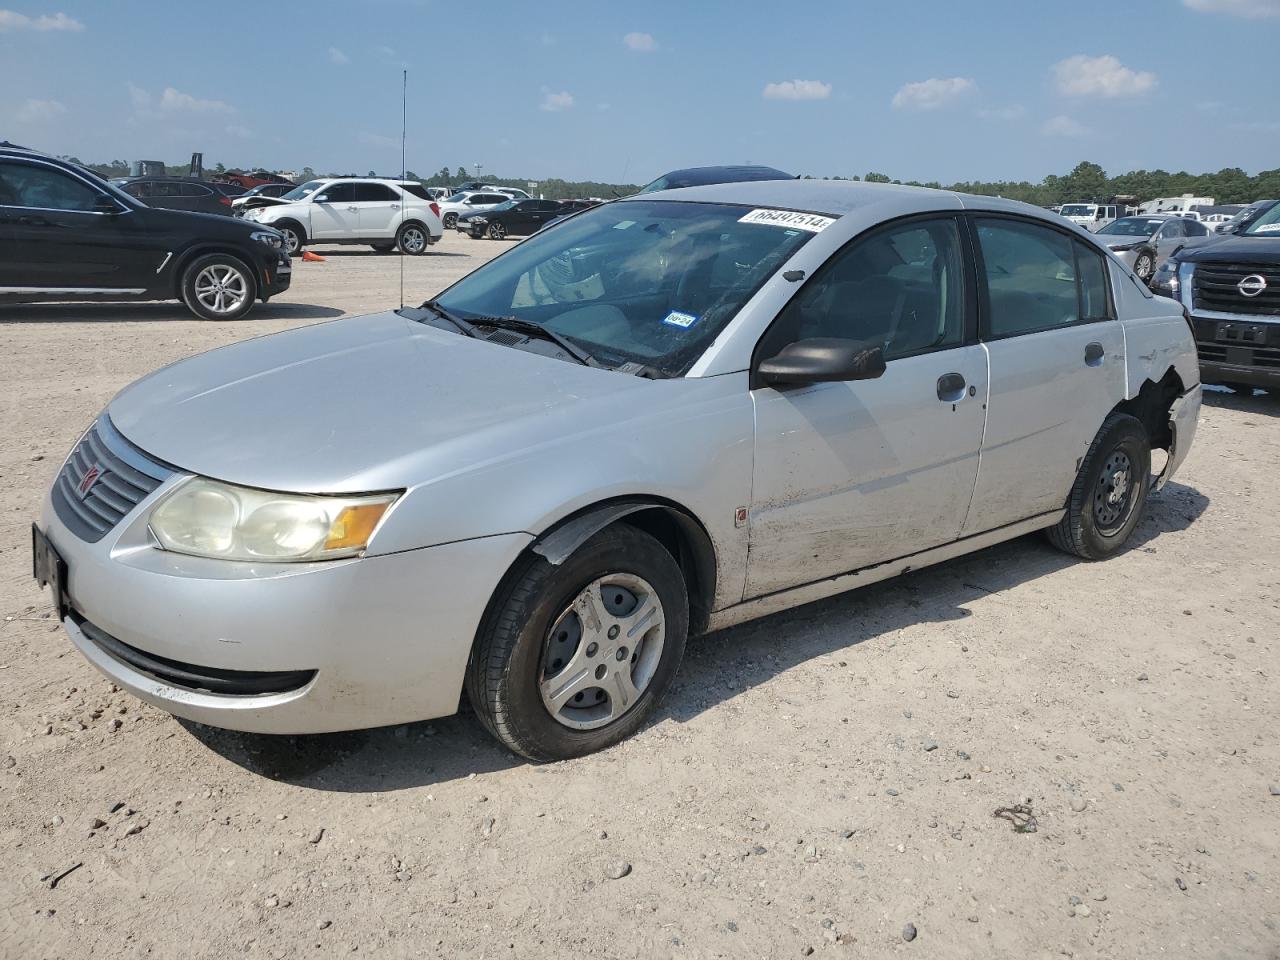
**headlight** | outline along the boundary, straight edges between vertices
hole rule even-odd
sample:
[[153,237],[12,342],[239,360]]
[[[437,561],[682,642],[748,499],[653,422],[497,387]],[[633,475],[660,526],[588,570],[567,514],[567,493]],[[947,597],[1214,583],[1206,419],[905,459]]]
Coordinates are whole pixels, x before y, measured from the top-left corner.
[[283,238],[281,234],[273,230],[268,231],[256,231],[251,234],[252,239],[270,246],[276,249],[283,249]]
[[488,223],[487,217],[475,216],[467,219],[467,223],[475,224],[479,224]]
[[153,508],[149,518],[149,527],[163,549],[196,556],[243,561],[293,562],[335,559],[360,554],[398,493],[357,496],[321,496],[286,494],[247,488],[196,477],[181,484]]

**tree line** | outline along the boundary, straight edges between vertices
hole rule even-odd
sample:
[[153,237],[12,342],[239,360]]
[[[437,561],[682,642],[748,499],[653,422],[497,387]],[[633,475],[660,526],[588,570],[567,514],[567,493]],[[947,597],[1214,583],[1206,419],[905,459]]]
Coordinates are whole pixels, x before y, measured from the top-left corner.
[[[1100,202],[1116,196],[1134,196],[1139,200],[1187,194],[1213,197],[1217,203],[1241,203],[1280,197],[1280,167],[1250,175],[1239,167],[1225,168],[1215,173],[1170,172],[1161,169],[1129,171],[1112,177],[1097,163],[1082,161],[1065,175],[1049,175],[1036,184],[1029,181],[967,181],[952,183],[904,181],[876,172],[850,176],[824,176],[820,179],[892,183],[1015,199],[1046,207],[1071,202]],[[588,181],[573,181],[556,178],[501,177],[489,174],[474,178],[465,167],[445,168],[425,177],[409,171],[406,176],[433,187],[454,187],[473,178],[495,186],[516,187],[550,199],[627,196],[638,191],[638,185]],[[130,164],[116,159],[108,163],[83,164],[106,177],[129,176]],[[339,172],[319,173],[308,166],[297,172],[303,180],[323,176],[399,176],[394,174]],[[187,164],[166,165],[169,175],[186,175]],[[226,168],[220,163],[206,169],[207,174],[244,171]]]

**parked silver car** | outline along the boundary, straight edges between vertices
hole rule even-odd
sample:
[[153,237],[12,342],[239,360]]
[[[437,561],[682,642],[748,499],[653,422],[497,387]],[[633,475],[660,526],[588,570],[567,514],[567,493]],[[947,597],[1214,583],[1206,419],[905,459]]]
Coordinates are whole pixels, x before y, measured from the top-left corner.
[[[1098,560],[1119,552],[1140,520],[1149,490],[1177,470],[1192,440],[1201,399],[1195,349],[1179,305],[1153,295],[1085,231],[1021,203],[914,188],[849,182],[774,181],[685,188],[601,205],[515,246],[420,307],[325,323],[224,347],[164,368],[120,392],[63,465],[34,533],[36,578],[49,583],[71,640],[98,669],[145,701],[204,724],[269,733],[328,731],[421,720],[455,712],[464,687],[485,726],[510,749],[539,761],[585,754],[629,736],[651,715],[679,667],[686,638],[887,578],[1041,529],[1070,554]],[[1169,451],[1153,478],[1151,448]]]
[[1096,232],[1097,239],[1103,243],[1144,282],[1149,281],[1164,261],[1184,248],[1201,245],[1213,238],[1208,229],[1196,220],[1175,215],[1159,214],[1119,218]]

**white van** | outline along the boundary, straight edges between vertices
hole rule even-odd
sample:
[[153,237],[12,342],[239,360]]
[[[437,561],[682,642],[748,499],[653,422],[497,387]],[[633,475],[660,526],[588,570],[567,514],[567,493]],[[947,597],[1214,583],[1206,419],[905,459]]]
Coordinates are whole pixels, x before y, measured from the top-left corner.
[[1190,194],[1185,194],[1180,197],[1174,197],[1154,198],[1138,205],[1137,214],[1144,215],[1162,213],[1185,214],[1200,206],[1213,206],[1215,202],[1213,197],[1196,197]]

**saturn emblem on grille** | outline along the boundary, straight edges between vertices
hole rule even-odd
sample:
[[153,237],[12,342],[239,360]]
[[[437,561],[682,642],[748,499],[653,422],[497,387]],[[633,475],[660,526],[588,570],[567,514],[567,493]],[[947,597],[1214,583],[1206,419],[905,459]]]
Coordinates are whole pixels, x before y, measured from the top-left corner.
[[1266,290],[1268,285],[1265,277],[1259,274],[1254,274],[1242,278],[1236,286],[1241,295],[1252,298],[1258,296]]
[[101,470],[99,464],[95,464],[84,474],[77,487],[77,492],[81,500],[86,498],[95,483],[99,478],[101,474]]

